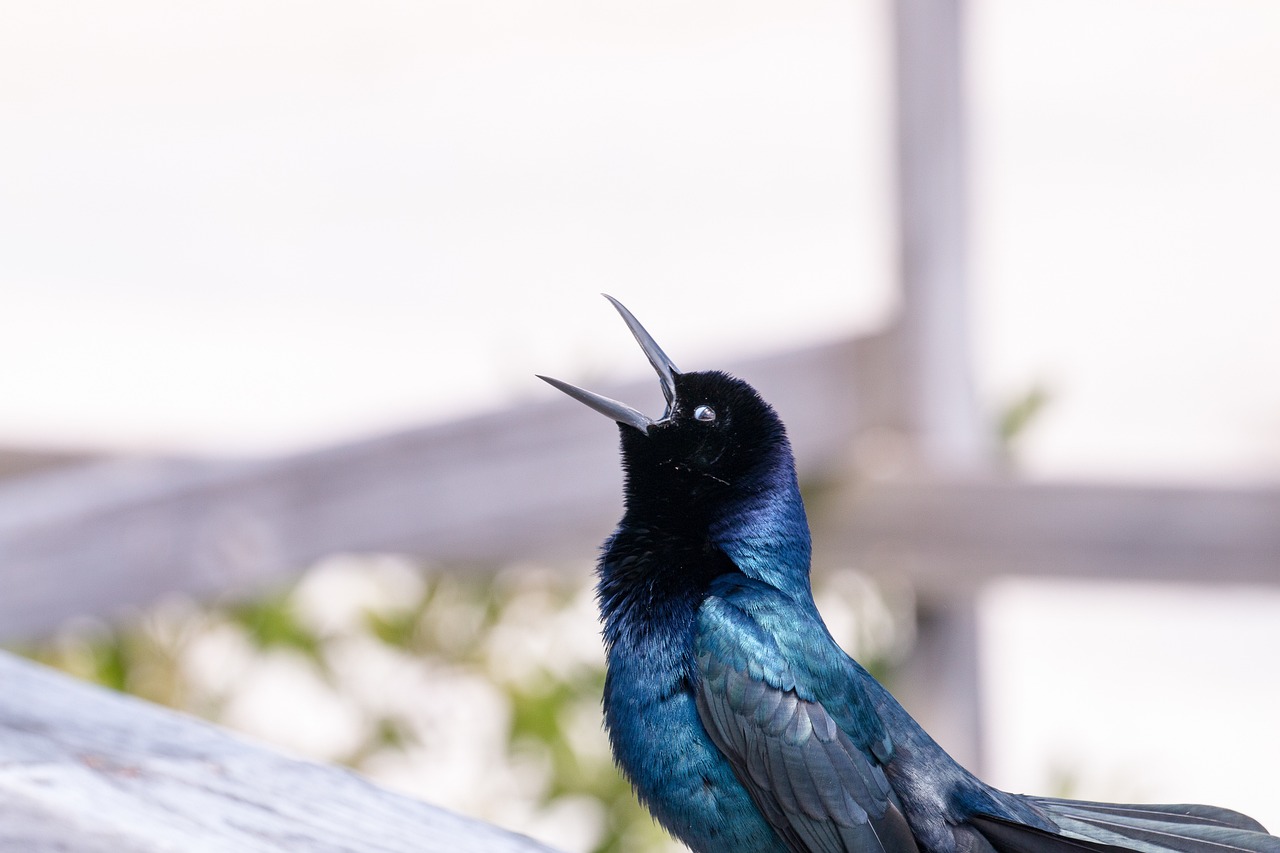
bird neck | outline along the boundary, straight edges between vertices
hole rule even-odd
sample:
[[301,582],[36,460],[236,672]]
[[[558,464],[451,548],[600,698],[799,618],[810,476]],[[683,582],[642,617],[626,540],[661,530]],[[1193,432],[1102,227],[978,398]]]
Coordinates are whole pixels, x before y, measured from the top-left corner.
[[604,627],[606,645],[611,648],[619,641],[628,646],[655,640],[663,644],[672,643],[668,653],[683,657],[683,640],[690,629],[697,609],[715,577],[737,570],[724,553],[707,546],[705,535],[693,536],[689,527],[668,527],[637,523],[626,516],[606,546],[599,565],[597,595]]
[[772,586],[801,604],[812,603],[809,575],[811,549],[810,534],[790,450],[784,440],[763,457],[760,464],[736,482],[704,493],[691,493],[672,488],[651,488],[636,477],[627,477],[626,514],[601,556],[598,595],[608,641],[636,630],[646,631],[667,623],[683,631],[715,578],[727,573],[741,573]]
[[708,529],[708,540],[727,555],[743,574],[766,583],[800,602],[812,601],[810,584],[811,536],[794,466],[788,447],[784,445],[771,465],[762,467],[758,475],[740,484],[733,498],[725,503],[715,515]]

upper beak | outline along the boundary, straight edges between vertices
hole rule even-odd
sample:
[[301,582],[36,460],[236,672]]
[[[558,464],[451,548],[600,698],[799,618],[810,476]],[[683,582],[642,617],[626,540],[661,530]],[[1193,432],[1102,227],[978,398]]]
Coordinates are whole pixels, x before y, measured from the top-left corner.
[[[679,372],[671,361],[639,322],[626,307],[608,294],[604,294],[619,312],[657,373],[667,405],[667,414],[671,412],[675,399],[675,377]],[[539,375],[538,377],[572,397],[617,422],[629,425],[647,434],[649,428],[659,422],[622,403],[559,380]]]

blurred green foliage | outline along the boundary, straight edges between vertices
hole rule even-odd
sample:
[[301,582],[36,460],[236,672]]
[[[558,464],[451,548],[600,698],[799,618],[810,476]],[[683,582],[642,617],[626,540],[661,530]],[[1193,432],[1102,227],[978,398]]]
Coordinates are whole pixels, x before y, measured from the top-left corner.
[[1041,417],[1052,400],[1052,394],[1048,386],[1042,382],[1036,382],[1004,403],[998,410],[996,426],[997,447],[1006,463],[1013,464],[1020,444],[1033,426]]

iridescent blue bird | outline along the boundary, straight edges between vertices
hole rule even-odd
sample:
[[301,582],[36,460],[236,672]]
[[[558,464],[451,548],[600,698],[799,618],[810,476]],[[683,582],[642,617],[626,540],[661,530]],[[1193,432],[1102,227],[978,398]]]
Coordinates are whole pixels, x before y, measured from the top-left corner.
[[810,535],[784,424],[748,384],[721,372],[681,373],[627,309],[610,297],[659,376],[668,408],[655,420],[626,405],[557,380],[541,378],[620,424],[625,512],[600,557],[598,594],[608,666],[602,706],[614,756],[645,805],[665,828],[698,853],[763,853],[767,851],[852,851],[856,853],[1078,853],[1127,850],[1149,853],[1280,853],[1280,841],[1244,814],[1201,805],[1119,805],[1008,794],[985,784],[952,759],[867,671],[838,648],[817,611],[810,588]]

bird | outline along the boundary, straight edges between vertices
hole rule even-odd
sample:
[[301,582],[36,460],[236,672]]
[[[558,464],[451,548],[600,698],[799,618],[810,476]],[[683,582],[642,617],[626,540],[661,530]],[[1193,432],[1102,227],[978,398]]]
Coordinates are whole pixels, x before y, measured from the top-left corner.
[[607,666],[601,706],[614,759],[658,824],[696,853],[1116,853],[1280,853],[1280,840],[1244,814],[1211,806],[1114,804],[1007,793],[984,783],[941,748],[878,681],[838,646],[817,611],[810,585],[811,539],[787,431],[776,411],[746,382],[720,371],[681,372],[629,310],[607,294],[656,372],[667,404],[662,416],[654,419],[625,404],[547,376],[537,377],[619,424],[624,504],[622,519],[600,549],[596,589]]

